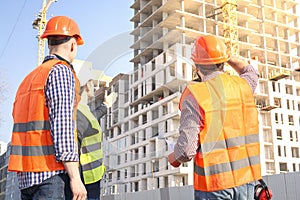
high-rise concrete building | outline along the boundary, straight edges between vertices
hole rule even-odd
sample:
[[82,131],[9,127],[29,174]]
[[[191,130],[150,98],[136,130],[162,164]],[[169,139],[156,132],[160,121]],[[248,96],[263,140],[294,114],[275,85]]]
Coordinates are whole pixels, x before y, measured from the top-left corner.
[[4,200],[5,198],[5,193],[6,181],[7,171],[6,154],[2,154],[1,156],[0,154],[0,200]]
[[[126,187],[123,183],[121,179],[121,172],[116,170],[120,164],[126,162],[125,160],[129,159],[129,153],[125,158],[123,154],[121,162],[121,155],[118,149],[122,148],[121,145],[125,146],[123,142],[129,144],[129,140],[125,139],[120,135],[123,133],[122,130],[129,130],[128,118],[129,114],[129,94],[130,96],[129,87],[129,75],[123,74],[119,74],[113,78],[107,89],[108,93],[115,92],[117,95],[116,101],[113,104],[108,110],[107,117],[101,121],[101,127],[103,131],[103,142],[104,162],[107,167],[107,171],[102,180],[101,189],[101,194],[113,194],[119,192],[117,184],[111,184],[113,180]],[[122,175],[126,177],[130,175],[128,169],[124,170]],[[98,94],[97,90],[95,94]]]
[[1,155],[6,152],[7,148],[7,144],[5,142],[1,141],[0,142],[0,155]]
[[189,81],[193,79],[193,68],[190,58],[193,41],[201,35],[211,34],[223,38],[228,34],[236,34],[238,40],[235,44],[239,54],[249,60],[254,57],[258,58],[256,65],[260,75],[259,83],[255,95],[260,121],[260,128],[262,171],[263,175],[300,170],[299,146],[300,104],[300,75],[299,71],[300,49],[300,28],[299,1],[287,0],[283,1],[275,0],[240,0],[236,8],[236,25],[233,30],[226,30],[222,27],[228,19],[222,12],[222,0],[135,0],[131,7],[134,11],[134,15],[131,20],[134,24],[134,29],[131,33],[135,39],[132,46],[134,53],[132,60],[134,72],[128,75],[129,88],[125,87],[122,79],[112,84],[111,89],[116,84],[121,88],[116,109],[112,108],[108,114],[107,135],[104,146],[105,160],[107,167],[107,172],[103,180],[103,194],[121,193],[192,184],[193,163],[189,162],[178,168],[171,167],[168,163],[167,156],[171,151],[165,140],[172,141],[177,141],[180,115],[178,108],[179,98],[183,89]]
[[13,172],[9,172],[7,171],[8,167],[8,163],[10,152],[10,144],[8,144],[7,147],[7,151],[4,152],[0,157],[0,200],[6,200],[19,199],[21,198],[20,193],[18,186],[17,174]]

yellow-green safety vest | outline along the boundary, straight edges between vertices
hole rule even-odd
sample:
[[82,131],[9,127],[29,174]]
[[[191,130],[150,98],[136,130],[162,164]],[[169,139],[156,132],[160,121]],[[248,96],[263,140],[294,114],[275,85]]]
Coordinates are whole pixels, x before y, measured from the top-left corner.
[[91,112],[88,106],[83,104],[79,104],[77,111],[82,113],[86,118],[89,122],[88,132],[82,133],[83,137],[81,142],[80,151],[80,163],[82,171],[85,184],[90,184],[99,181],[102,177],[106,170],[106,168],[103,162],[103,152],[101,147],[102,137],[102,131],[98,121],[95,117]]

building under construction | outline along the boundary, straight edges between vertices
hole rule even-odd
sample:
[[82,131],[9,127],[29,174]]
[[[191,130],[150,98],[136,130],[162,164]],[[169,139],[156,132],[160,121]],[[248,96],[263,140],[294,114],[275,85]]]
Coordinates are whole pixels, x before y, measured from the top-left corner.
[[134,29],[131,33],[135,39],[131,47],[135,50],[132,60],[134,72],[128,75],[116,77],[110,84],[110,90],[119,94],[117,101],[109,110],[105,132],[106,136],[104,143],[104,156],[107,172],[103,179],[102,190],[103,195],[146,190],[168,187],[189,185],[193,184],[193,162],[185,163],[178,168],[174,168],[168,164],[167,156],[171,151],[166,141],[176,141],[179,134],[178,130],[180,117],[178,106],[181,93],[187,83],[193,79],[193,68],[190,57],[194,40],[201,35],[212,34],[224,39],[230,53],[234,55],[239,55],[248,59],[257,58],[255,63],[260,75],[259,83],[255,93],[255,97],[260,119],[260,128],[262,171],[262,175],[275,174],[300,170],[299,142],[300,110],[300,74],[299,70],[300,50],[300,16],[298,12],[299,3],[295,0],[244,0],[238,1],[226,0],[135,0],[131,7],[134,11],[134,16],[130,19],[134,24]]

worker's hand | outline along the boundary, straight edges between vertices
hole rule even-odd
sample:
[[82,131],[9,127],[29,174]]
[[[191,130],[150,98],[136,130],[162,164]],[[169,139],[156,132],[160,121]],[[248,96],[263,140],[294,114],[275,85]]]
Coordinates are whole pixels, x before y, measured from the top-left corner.
[[73,162],[69,161],[71,162],[63,162],[64,165],[70,179],[70,187],[73,194],[73,196],[72,200],[86,200],[87,198],[87,192],[81,180],[79,171],[78,166],[78,162]]
[[175,159],[175,157],[174,152],[170,153],[168,156],[168,160],[170,164],[174,167],[178,167],[182,164],[180,162]]
[[227,62],[239,75],[242,71],[242,69],[248,65],[248,63],[245,58],[239,57],[239,58],[235,56],[231,56],[229,60]]
[[86,200],[87,198],[87,192],[84,185],[83,184],[81,180],[82,179],[71,179],[70,181],[70,185],[73,195],[73,196],[72,200]]
[[103,104],[104,103],[109,109],[117,99],[118,94],[116,92],[112,92],[108,95],[107,96],[107,91],[105,91],[105,95]]

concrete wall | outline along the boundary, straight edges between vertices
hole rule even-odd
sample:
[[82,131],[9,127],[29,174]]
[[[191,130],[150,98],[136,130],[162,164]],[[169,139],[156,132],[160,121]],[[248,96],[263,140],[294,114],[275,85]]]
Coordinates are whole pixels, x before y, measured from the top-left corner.
[[178,187],[164,188],[140,192],[130,193],[125,193],[117,195],[113,195],[105,196],[101,197],[102,200],[141,200],[139,199],[148,200],[179,200],[186,199],[191,200],[194,198],[193,195],[193,187],[191,186],[184,186],[182,187]]
[[[182,187],[176,187],[164,188],[146,191],[131,193],[126,193],[115,195],[104,196],[100,199],[105,200],[141,200],[139,199],[148,200],[180,200],[185,199],[192,200],[194,199],[193,192],[193,186],[184,186]],[[300,172],[293,172],[291,173],[287,173],[268,176],[265,176],[264,179],[267,184],[273,191],[273,196],[272,200],[296,200],[300,199],[300,192],[299,188],[300,184]]]
[[[133,193],[129,193],[129,192],[116,195],[109,195],[101,197],[101,200],[141,200],[139,199],[148,200],[180,200],[184,199],[189,200],[194,200],[193,191],[193,186],[189,185],[189,186],[176,187],[164,188]],[[267,184],[273,191],[273,196],[272,200],[300,200],[300,192],[299,188],[300,184],[300,172],[290,172],[292,173],[287,173],[268,176],[265,176],[264,179]],[[17,194],[12,194],[11,191],[6,191],[6,199],[12,199],[17,200],[19,196],[19,190]],[[15,185],[17,191],[17,184],[13,184]]]

